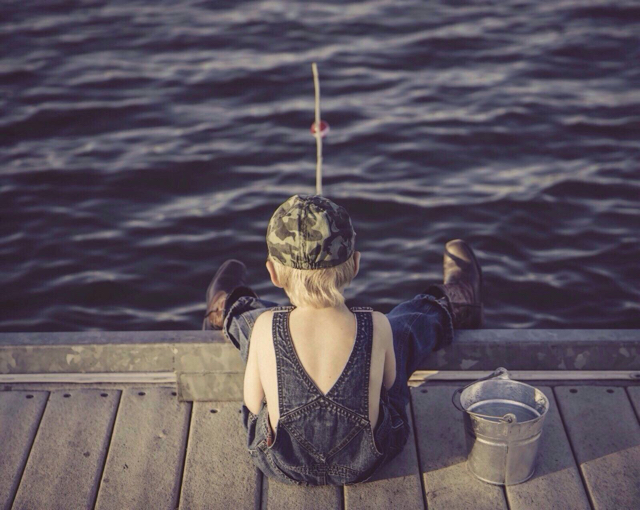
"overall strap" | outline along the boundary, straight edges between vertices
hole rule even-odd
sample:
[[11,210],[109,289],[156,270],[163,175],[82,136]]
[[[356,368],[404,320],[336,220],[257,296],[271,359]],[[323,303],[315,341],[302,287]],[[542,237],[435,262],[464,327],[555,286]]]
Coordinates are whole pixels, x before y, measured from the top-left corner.
[[276,359],[279,411],[281,419],[287,413],[301,406],[311,402],[317,398],[317,389],[304,370],[294,349],[290,334],[289,317],[295,306],[281,306],[273,309],[272,336]]
[[357,335],[352,354],[340,377],[327,395],[334,402],[355,412],[368,420],[369,416],[369,386],[373,333],[372,308],[363,306],[349,308],[355,314],[357,321]]

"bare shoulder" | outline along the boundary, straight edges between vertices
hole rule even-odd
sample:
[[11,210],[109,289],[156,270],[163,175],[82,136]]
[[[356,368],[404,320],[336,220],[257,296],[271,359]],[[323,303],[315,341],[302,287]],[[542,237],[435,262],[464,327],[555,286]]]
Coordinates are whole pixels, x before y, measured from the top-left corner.
[[392,335],[392,329],[389,321],[386,315],[379,311],[375,311],[372,313],[372,317],[374,329],[374,335],[379,337],[384,344],[392,343],[393,338]]
[[257,328],[261,330],[268,329],[271,327],[272,319],[274,312],[270,308],[259,315],[255,322],[254,326],[254,330]]
[[391,330],[391,326],[389,321],[387,317],[384,313],[377,311],[373,311],[372,314],[374,326],[378,326],[384,330]]
[[248,363],[255,362],[258,364],[258,359],[263,359],[267,340],[271,337],[270,332],[272,321],[273,312],[271,310],[267,310],[259,315],[254,324],[252,329],[250,338],[249,359]]
[[251,343],[257,345],[263,345],[265,340],[270,337],[273,313],[275,313],[271,310],[267,310],[259,315],[254,324],[251,335]]

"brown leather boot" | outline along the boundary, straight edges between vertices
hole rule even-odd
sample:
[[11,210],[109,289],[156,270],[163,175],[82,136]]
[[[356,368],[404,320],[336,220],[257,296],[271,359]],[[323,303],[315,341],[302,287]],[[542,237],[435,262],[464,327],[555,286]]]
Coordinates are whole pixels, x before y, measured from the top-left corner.
[[227,299],[233,290],[234,299],[243,295],[250,295],[257,298],[258,296],[247,285],[247,269],[244,263],[235,259],[227,259],[220,267],[213,278],[206,293],[207,309],[204,318],[202,330],[217,329],[222,329],[225,309]]
[[466,242],[460,239],[456,239],[448,242],[445,247],[443,267],[444,271],[444,283],[431,286],[424,292],[439,297],[446,297],[449,304],[449,309],[452,316],[454,328],[472,329],[481,327],[484,321],[482,298],[482,270],[472,249]]

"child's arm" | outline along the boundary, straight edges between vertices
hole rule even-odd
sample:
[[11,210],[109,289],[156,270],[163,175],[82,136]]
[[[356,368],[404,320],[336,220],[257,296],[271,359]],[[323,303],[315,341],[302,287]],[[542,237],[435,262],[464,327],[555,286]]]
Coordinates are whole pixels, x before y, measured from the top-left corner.
[[383,314],[379,312],[375,312],[380,315],[378,323],[383,334],[385,349],[385,358],[384,367],[383,382],[386,388],[390,389],[394,383],[396,376],[396,360],[393,341],[393,333],[388,318]]
[[255,323],[251,334],[248,357],[244,379],[244,402],[249,411],[255,415],[260,412],[262,405],[262,401],[265,395],[264,391],[260,378],[258,360],[265,334],[270,331],[270,321],[265,320],[269,314],[265,312],[258,317]]

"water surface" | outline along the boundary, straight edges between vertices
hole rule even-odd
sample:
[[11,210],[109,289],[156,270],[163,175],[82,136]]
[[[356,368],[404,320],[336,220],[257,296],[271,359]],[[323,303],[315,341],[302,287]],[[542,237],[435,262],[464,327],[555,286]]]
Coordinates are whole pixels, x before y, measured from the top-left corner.
[[485,272],[487,328],[640,328],[640,218],[640,5],[636,2],[517,1],[439,2],[410,0],[341,2],[65,1],[3,1],[0,34],[0,323],[1,331],[172,330],[200,328],[206,288],[217,267],[227,258],[240,258],[249,266],[251,282],[261,296],[286,303],[284,294],[270,285],[264,265],[266,224],[275,208],[293,193],[314,193],[315,147],[309,128],[313,120],[312,60],[320,65],[323,116],[333,128],[325,144],[325,195],[348,208],[357,232],[363,268],[347,294],[350,304],[369,305],[383,312],[442,278],[442,254],[445,241],[462,237],[474,247]]

